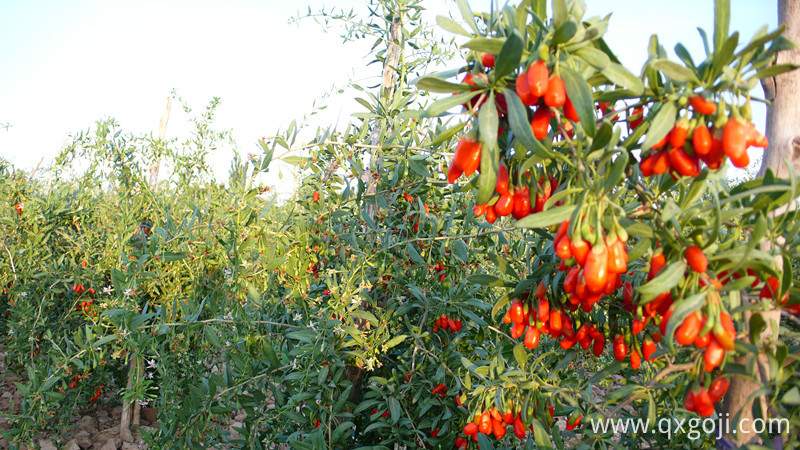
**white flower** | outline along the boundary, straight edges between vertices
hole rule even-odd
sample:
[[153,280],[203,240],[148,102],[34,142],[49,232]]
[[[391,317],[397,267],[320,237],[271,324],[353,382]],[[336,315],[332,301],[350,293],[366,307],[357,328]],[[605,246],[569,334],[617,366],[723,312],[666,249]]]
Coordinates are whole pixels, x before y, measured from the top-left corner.
[[23,292],[19,294],[21,298],[23,298],[27,297],[28,293],[27,295],[27,292]]
[[113,289],[114,288],[110,285],[108,286],[103,288],[103,292],[108,295],[110,295]]
[[367,359],[365,363],[366,363],[366,370],[370,371],[373,370],[375,362],[375,359],[371,357],[372,358]]
[[302,321],[303,317],[302,314],[298,313],[296,313],[294,317],[294,320],[298,322],[301,321]]
[[224,274],[227,278],[228,277],[232,274],[232,269],[228,268],[224,270]]
[[341,325],[336,325],[333,330],[336,335],[341,335],[345,334],[345,332],[342,327]]
[[312,330],[316,331],[316,326],[313,322],[309,322],[308,327],[309,328]]
[[152,369],[156,367],[156,363],[155,359],[152,359],[148,361],[147,369]]
[[135,291],[131,288],[128,288],[123,291],[123,294],[126,296],[132,296],[134,292]]

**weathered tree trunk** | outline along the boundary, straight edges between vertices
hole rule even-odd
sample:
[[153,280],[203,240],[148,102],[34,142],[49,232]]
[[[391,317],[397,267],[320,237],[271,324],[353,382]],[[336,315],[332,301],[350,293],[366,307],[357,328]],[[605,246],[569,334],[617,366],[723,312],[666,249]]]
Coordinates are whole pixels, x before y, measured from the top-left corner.
[[[758,175],[763,176],[769,168],[777,177],[789,178],[789,163],[795,173],[800,173],[800,71],[792,71],[762,81],[765,97],[772,102],[767,111],[766,132],[770,145],[765,151]],[[749,396],[760,388],[759,384],[767,383],[771,377],[770,369],[766,355],[757,356],[755,371],[755,381],[737,377],[731,378],[730,388],[719,409],[722,418],[730,420],[730,432],[736,427],[738,432],[725,434],[725,439],[734,444],[743,445],[754,439],[757,435],[753,429],[755,415],[752,410],[754,401]],[[800,3],[796,0],[778,0],[778,23],[787,25],[786,37],[795,42],[800,42]],[[768,325],[755,344],[773,346],[778,337],[778,326],[780,322],[780,309],[774,308],[768,311],[745,313],[745,320],[747,324],[752,314],[761,314]],[[777,63],[800,63],[800,49],[778,53]],[[736,363],[746,365],[755,355],[737,357]],[[762,396],[759,400],[762,413],[766,415],[768,408],[766,398]],[[748,298],[742,299],[756,303],[759,298]],[[766,250],[770,248],[773,243],[767,243]],[[785,210],[775,212],[783,214]]]

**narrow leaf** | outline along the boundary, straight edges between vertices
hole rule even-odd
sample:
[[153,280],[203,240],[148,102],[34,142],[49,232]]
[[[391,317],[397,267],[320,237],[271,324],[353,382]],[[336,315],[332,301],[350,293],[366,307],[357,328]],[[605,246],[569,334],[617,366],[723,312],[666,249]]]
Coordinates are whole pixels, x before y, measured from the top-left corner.
[[504,94],[508,108],[508,119],[511,130],[519,142],[527,149],[532,151],[540,157],[550,159],[553,154],[545,148],[534,136],[530,124],[528,120],[527,109],[519,98],[516,93],[509,89],[503,89]]
[[714,5],[714,34],[713,39],[715,51],[719,51],[723,44],[728,39],[730,20],[730,0],[715,0]]
[[443,29],[452,33],[466,36],[471,37],[471,34],[466,31],[456,22],[448,17],[437,15],[436,20],[437,24]]
[[570,68],[563,66],[560,69],[560,73],[565,85],[567,94],[576,110],[585,133],[590,136],[595,136],[595,125],[594,106],[591,89],[581,74]]
[[644,142],[641,149],[646,150],[650,148],[663,137],[673,128],[676,118],[677,109],[675,104],[671,102],[662,103],[651,124]]

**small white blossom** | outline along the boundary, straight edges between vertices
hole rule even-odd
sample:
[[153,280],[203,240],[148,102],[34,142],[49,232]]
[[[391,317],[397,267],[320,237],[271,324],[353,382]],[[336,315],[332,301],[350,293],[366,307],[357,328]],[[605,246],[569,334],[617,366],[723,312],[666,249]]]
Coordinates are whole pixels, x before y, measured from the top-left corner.
[[303,317],[302,314],[298,313],[296,313],[294,317],[294,320],[298,322],[301,321],[302,321]]
[[309,328],[312,330],[316,331],[316,326],[313,322],[309,322],[308,327]]
[[113,289],[114,288],[110,285],[103,288],[103,292],[108,295],[110,295]]
[[232,273],[232,269],[228,268],[224,270],[224,274],[226,278],[227,277],[231,276]]
[[132,296],[134,292],[135,291],[131,288],[128,288],[124,290],[123,293],[125,296]]
[[344,335],[345,333],[341,325],[338,325],[334,327],[333,330],[336,335]]
[[365,361],[366,365],[366,370],[370,371],[374,369],[375,359],[371,357]]
[[151,369],[156,368],[156,363],[155,359],[152,359],[148,361],[147,369]]
[[27,292],[23,292],[19,294],[21,298],[23,298],[27,297],[28,293]]

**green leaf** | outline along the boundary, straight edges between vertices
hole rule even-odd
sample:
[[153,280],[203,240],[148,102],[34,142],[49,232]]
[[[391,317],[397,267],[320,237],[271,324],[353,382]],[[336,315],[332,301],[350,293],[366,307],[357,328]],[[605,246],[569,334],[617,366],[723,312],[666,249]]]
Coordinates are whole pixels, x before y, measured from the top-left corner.
[[303,163],[305,163],[309,158],[298,156],[289,156],[285,157],[280,159],[280,160],[285,163],[293,165],[297,165]]
[[533,12],[540,20],[540,21],[544,21],[547,17],[546,6],[546,0],[533,0],[531,8]]
[[635,222],[631,221],[630,224],[625,226],[625,230],[627,231],[629,235],[642,238],[653,238],[654,234],[652,227],[644,223],[640,222]]
[[264,269],[266,272],[270,272],[275,269],[282,266],[288,261],[288,257],[284,256],[283,256],[272,259],[268,262]]
[[497,141],[497,132],[499,120],[497,111],[494,104],[494,97],[492,96],[487,103],[481,109],[479,115],[479,130],[482,143],[480,169],[480,175],[478,181],[478,194],[476,200],[478,204],[484,204],[488,202],[494,193],[499,167],[499,161]]
[[594,151],[604,147],[609,143],[614,133],[613,125],[607,120],[604,120],[601,124],[595,136],[592,140],[591,146],[588,153],[592,153]]
[[749,43],[735,54],[737,57],[745,54],[753,50],[761,47],[768,42],[782,35],[786,28],[786,24],[782,24],[776,29],[769,33],[762,34],[763,31],[766,31],[766,25],[753,37]]
[[360,310],[351,311],[350,316],[360,319],[365,320],[375,327],[379,326],[379,322],[376,316],[372,312],[358,309]]
[[504,281],[500,278],[493,275],[485,274],[473,274],[467,277],[467,281],[472,284],[477,284],[485,286],[501,287],[505,285]]
[[478,433],[478,448],[483,449],[491,450],[495,450],[494,444],[492,442],[489,438],[487,434]]
[[471,34],[466,31],[456,22],[448,17],[437,15],[436,20],[437,24],[443,29],[452,33],[466,36],[471,37]]
[[220,338],[218,333],[214,327],[206,325],[204,328],[204,332],[205,338],[213,347],[217,349],[221,348]]
[[775,64],[768,67],[757,72],[752,76],[747,79],[755,78],[760,79],[769,77],[773,77],[777,75],[797,69],[799,66],[794,64],[785,63],[781,64]]
[[622,368],[622,362],[615,361],[614,363],[604,368],[593,375],[588,381],[590,385],[594,384],[601,380],[608,378],[608,376],[614,373],[618,373]]
[[651,246],[653,242],[649,239],[639,239],[633,247],[628,253],[629,260],[634,261],[644,255]]
[[508,119],[511,130],[518,141],[527,149],[533,151],[533,153],[543,158],[549,159],[554,155],[541,144],[534,136],[528,120],[527,109],[514,91],[506,88],[503,91],[508,107]]
[[465,103],[482,92],[478,90],[465,92],[451,96],[448,96],[433,103],[426,111],[426,115],[429,117],[434,117],[442,115],[450,109],[454,107]]
[[313,343],[317,337],[317,333],[313,330],[307,329],[302,330],[298,330],[285,333],[288,338],[297,340],[309,343]]
[[677,82],[682,83],[692,82],[699,83],[699,81],[693,70],[669,60],[665,59],[659,59],[651,62],[650,65],[663,73],[667,77]]
[[644,85],[639,77],[637,77],[620,64],[611,61],[606,68],[601,69],[601,74],[613,83],[630,91],[635,96],[641,95],[644,91]]
[[583,47],[574,54],[585,61],[590,65],[600,70],[608,67],[611,62],[609,57],[602,51],[594,47]]
[[580,25],[576,22],[574,18],[570,17],[567,21],[565,21],[562,25],[558,27],[552,39],[552,44],[559,44],[567,42],[576,34]]
[[462,122],[446,129],[437,134],[431,141],[430,146],[435,147],[443,143],[451,138],[460,132],[465,126],[468,122]]
[[760,342],[759,335],[760,337],[761,332],[765,330],[767,326],[766,322],[761,314],[757,312],[754,312],[750,319],[749,324],[749,331],[751,342],[756,343]]
[[394,347],[404,341],[407,337],[408,336],[403,334],[403,335],[396,336],[386,343],[386,348],[390,348]]
[[696,66],[689,52],[683,44],[677,43],[674,49],[679,58],[683,61],[685,65],[694,69]]
[[406,249],[406,251],[408,255],[415,263],[420,264],[426,264],[425,260],[423,259],[414,247],[409,244],[407,244]]
[[461,13],[462,17],[467,24],[473,31],[476,34],[481,34],[475,21],[474,14],[471,9],[467,1],[468,0],[455,0]]
[[693,312],[698,310],[705,304],[706,298],[706,292],[701,292],[684,299],[683,299],[676,303],[672,308],[673,311],[666,328],[666,337],[670,350],[674,349],[673,338],[676,328],[682,324],[685,318]]
[[273,346],[268,341],[263,341],[264,345],[264,350],[271,370],[277,369],[279,364],[276,353]]
[[686,264],[683,260],[679,260],[670,264],[661,271],[655,278],[636,289],[642,297],[643,303],[650,301],[660,294],[675,287],[683,277],[684,272],[686,268]]
[[589,136],[595,136],[595,125],[594,104],[591,89],[581,74],[570,68],[563,66],[559,70],[564,82],[567,94],[576,110],[585,133]]
[[[497,133],[499,125],[499,118],[495,102],[494,94],[492,92],[485,104],[481,106],[478,117],[478,122],[480,139],[483,144],[483,148],[491,148],[497,146]],[[482,204],[486,202],[478,202]]]
[[569,14],[566,0],[552,0],[553,25],[557,29],[564,23],[568,20]]
[[395,424],[400,420],[402,412],[401,406],[398,400],[393,397],[389,397],[389,409],[392,423]]
[[437,93],[446,93],[461,92],[465,90],[465,85],[450,82],[438,77],[429,76],[425,76],[412,81],[412,84],[416,85],[419,89]]
[[674,125],[676,120],[677,106],[672,102],[668,102],[666,103],[662,103],[649,128],[645,140],[642,145],[642,150],[650,149],[654,144],[667,135]]
[[495,303],[492,310],[491,317],[494,318],[500,311],[502,309],[507,305],[510,303],[510,297],[508,294],[504,294],[504,295],[500,297],[500,299],[496,302]]
[[337,426],[333,433],[332,438],[332,442],[336,442],[343,437],[345,433],[349,432],[349,430],[355,427],[354,423],[349,421],[345,421]]
[[571,217],[577,205],[562,205],[543,212],[528,215],[524,218],[517,221],[513,224],[517,228],[542,228],[561,223]]
[[495,55],[499,54],[506,40],[505,38],[490,38],[480,37],[478,38],[473,38],[462,45],[462,47],[481,52],[489,53]]
[[513,349],[513,353],[516,361],[520,368],[524,368],[528,360],[529,354],[526,348],[523,343],[518,343]]
[[796,385],[786,392],[783,396],[781,400],[782,403],[792,405],[800,405],[800,390]]
[[450,244],[456,257],[461,261],[465,263],[469,262],[469,258],[468,249],[465,243],[460,239],[456,239]]
[[715,0],[714,17],[714,34],[713,39],[715,52],[720,50],[724,42],[728,39],[730,20],[730,0]]
[[187,256],[185,252],[163,252],[160,256],[161,260],[165,262],[170,262],[184,259]]
[[539,419],[534,418],[531,423],[533,430],[534,437],[537,447],[543,449],[553,448],[552,444],[548,437],[550,434],[538,420]]
[[715,77],[722,73],[725,66],[731,62],[734,56],[734,52],[738,44],[739,32],[734,32],[722,45],[715,53],[712,65],[711,75]]
[[610,193],[614,188],[618,186],[624,175],[624,172],[628,162],[628,152],[624,150],[617,154],[617,158],[613,161],[612,166],[605,183],[605,192]]
[[524,43],[520,34],[517,30],[514,30],[507,38],[500,51],[495,64],[495,74],[497,80],[512,72],[519,65],[523,52]]

